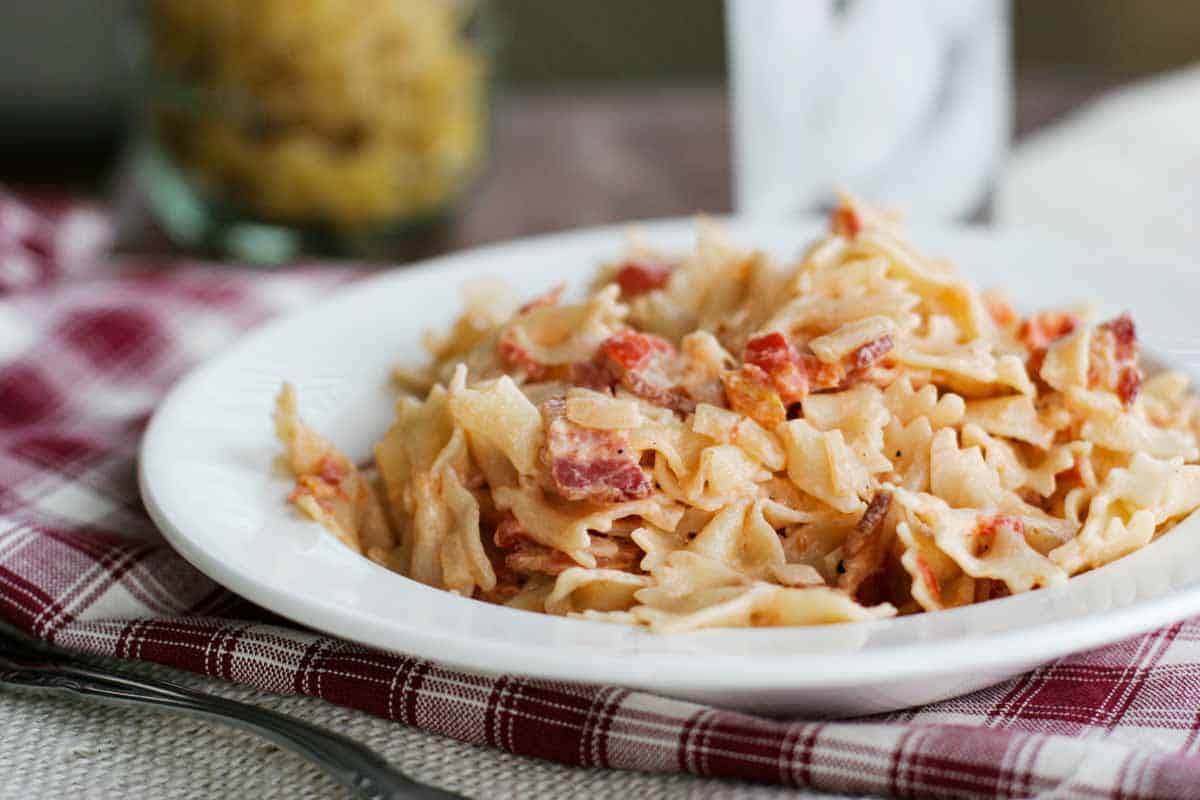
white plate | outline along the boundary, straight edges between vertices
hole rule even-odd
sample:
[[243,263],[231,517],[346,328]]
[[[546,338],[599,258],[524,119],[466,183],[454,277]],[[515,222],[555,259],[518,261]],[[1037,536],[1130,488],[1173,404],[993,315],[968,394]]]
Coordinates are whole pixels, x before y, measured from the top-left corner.
[[[302,416],[356,458],[365,457],[392,417],[388,372],[395,363],[420,363],[419,334],[428,327],[444,328],[459,310],[458,287],[469,277],[492,273],[531,293],[565,281],[581,285],[599,260],[619,254],[623,229],[607,228],[556,235],[465,252],[390,272],[351,287],[312,308],[268,324],[176,386],[156,413],[141,449],[141,487],[146,506],[173,546],[198,568],[233,591],[288,618],[331,634],[481,672],[507,672],[560,680],[613,683],[750,711],[838,715],[895,709],[969,692],[1065,654],[1109,643],[1200,612],[1200,524],[1191,518],[1136,554],[1070,581],[1067,585],[960,609],[876,622],[808,628],[715,630],[680,636],[655,635],[632,627],[533,614],[469,600],[410,581],[349,551],[284,503],[292,483],[272,467],[279,450],[270,421],[273,398],[284,378],[298,385]],[[970,230],[914,230],[921,246],[952,257],[979,284],[1006,287],[1018,305],[1027,307],[1100,300],[1102,313],[1132,309],[1146,345],[1172,365],[1187,369],[1195,327],[1189,300],[1200,297],[1200,284],[1184,259],[1117,254],[1099,242],[1092,247]],[[735,239],[789,257],[818,232],[818,222],[788,224],[729,221]],[[690,247],[695,233],[692,220],[672,220],[641,225],[649,241],[673,248]]]

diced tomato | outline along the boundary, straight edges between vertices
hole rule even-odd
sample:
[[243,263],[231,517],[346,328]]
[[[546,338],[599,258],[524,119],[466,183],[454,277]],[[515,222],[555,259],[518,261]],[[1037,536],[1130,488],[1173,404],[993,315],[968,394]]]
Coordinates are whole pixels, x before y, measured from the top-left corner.
[[743,353],[743,361],[759,367],[769,373],[780,367],[794,363],[798,360],[799,354],[782,333],[774,331],[753,337],[746,343]]
[[631,261],[624,264],[616,274],[616,280],[624,297],[633,298],[664,287],[667,283],[672,272],[672,266],[663,263],[642,261]]
[[833,234],[847,238],[854,238],[860,233],[863,227],[863,222],[858,212],[852,207],[843,203],[838,205],[831,214],[830,223],[830,229]]
[[801,356],[781,332],[772,332],[751,338],[747,343],[743,351],[743,362],[758,368],[768,375],[782,402],[786,405],[801,400],[809,391],[809,377]]
[[601,344],[601,352],[616,365],[627,370],[639,367],[654,354],[674,354],[674,348],[669,342],[656,336],[642,333],[629,329],[620,332],[610,337]]
[[1027,319],[1023,322],[1018,335],[1020,340],[1031,350],[1045,349],[1056,340],[1072,333],[1078,326],[1079,322],[1077,317],[1070,312],[1052,311],[1043,311]]

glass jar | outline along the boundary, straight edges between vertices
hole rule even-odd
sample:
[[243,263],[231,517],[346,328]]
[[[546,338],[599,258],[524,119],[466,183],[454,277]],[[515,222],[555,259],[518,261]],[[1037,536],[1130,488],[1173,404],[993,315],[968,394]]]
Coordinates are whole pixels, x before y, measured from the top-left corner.
[[477,0],[145,0],[141,60],[146,67],[138,159],[139,180],[149,207],[169,236],[182,245],[261,262],[285,261],[303,253],[387,257],[411,234],[446,219],[463,200],[488,160],[495,42],[486,3]]

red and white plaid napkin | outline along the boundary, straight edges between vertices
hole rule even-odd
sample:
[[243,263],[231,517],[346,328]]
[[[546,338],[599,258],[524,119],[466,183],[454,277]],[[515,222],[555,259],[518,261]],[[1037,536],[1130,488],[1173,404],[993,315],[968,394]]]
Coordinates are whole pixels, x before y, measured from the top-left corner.
[[188,263],[142,265],[106,263],[102,253],[108,234],[102,215],[73,206],[36,207],[0,194],[0,619],[39,638],[89,653],[151,661],[276,692],[312,695],[446,736],[569,764],[741,778],[837,792],[923,797],[1200,798],[1200,620],[1191,620],[1114,646],[1059,661],[986,691],[931,706],[867,720],[826,723],[767,720],[608,686],[578,686],[506,676],[494,679],[455,672],[426,661],[373,650],[297,629],[229,593],[193,569],[161,541],[139,503],[134,462],[140,433],[159,397],[184,370],[266,316],[313,301],[351,274],[327,270],[247,271]]

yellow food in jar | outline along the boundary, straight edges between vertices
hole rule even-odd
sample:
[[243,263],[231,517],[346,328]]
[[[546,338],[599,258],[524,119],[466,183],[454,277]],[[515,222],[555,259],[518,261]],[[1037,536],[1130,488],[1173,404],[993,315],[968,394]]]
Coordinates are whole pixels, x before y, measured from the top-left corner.
[[268,219],[295,222],[326,222],[345,228],[392,220],[436,210],[448,203],[479,169],[486,144],[486,58],[462,33],[467,3],[445,0],[149,0],[148,17],[152,58],[162,73],[200,92],[185,104],[161,100],[150,107],[164,147],[202,189]]

